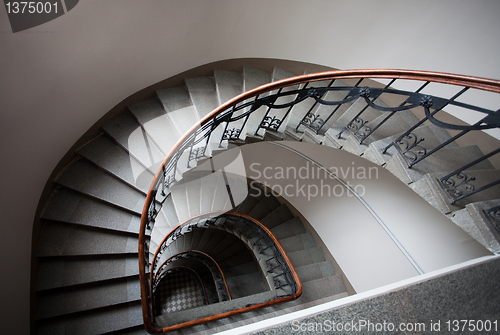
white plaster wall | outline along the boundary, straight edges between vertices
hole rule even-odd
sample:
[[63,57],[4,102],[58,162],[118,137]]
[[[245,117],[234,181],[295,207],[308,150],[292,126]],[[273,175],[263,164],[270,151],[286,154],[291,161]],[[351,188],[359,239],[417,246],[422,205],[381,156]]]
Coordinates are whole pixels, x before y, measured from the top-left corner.
[[12,34],[5,11],[0,8],[0,154],[2,161],[0,203],[3,239],[0,248],[2,259],[0,301],[7,306],[0,315],[5,333],[28,334],[29,295],[30,235],[34,213],[42,189],[53,168],[75,141],[97,120],[125,97],[153,83],[199,65],[218,60],[242,57],[269,57],[311,62],[338,68],[404,68],[459,73],[500,79],[499,51],[500,1],[440,0],[399,1],[395,0],[249,0],[245,1],[223,0],[148,0],[81,0],[73,10],[54,21],[26,31]]
[[[248,177],[264,184],[275,191],[290,203],[305,217],[321,238],[355,289],[358,293],[373,289],[415,276],[420,273],[426,273],[490,254],[491,253],[384,168],[378,167],[365,159],[337,149],[300,142],[279,142],[279,146],[268,141],[240,147]],[[363,201],[349,193],[343,185],[323,173],[296,152],[303,154],[334,172],[357,191]],[[226,152],[216,160],[223,160]]]

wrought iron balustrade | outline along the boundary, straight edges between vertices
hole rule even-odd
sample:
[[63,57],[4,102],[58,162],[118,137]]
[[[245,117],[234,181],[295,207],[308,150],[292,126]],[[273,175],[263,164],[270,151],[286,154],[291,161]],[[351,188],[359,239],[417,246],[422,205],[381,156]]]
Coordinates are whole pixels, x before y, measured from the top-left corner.
[[[422,116],[380,151],[384,154],[393,149],[411,169],[470,132],[479,131],[500,127],[500,110],[481,107],[479,103],[467,103],[463,98],[467,91],[476,90],[500,94],[500,81],[474,77],[423,71],[395,70],[347,70],[310,74],[289,78],[261,86],[238,96],[220,106],[192,127],[178,142],[164,160],[154,179],[147,197],[142,217],[139,241],[141,290],[142,290],[145,324],[151,324],[150,286],[144,283],[151,281],[158,267],[156,260],[150,266],[148,262],[149,246],[145,243],[150,234],[161,203],[170,192],[170,187],[183,179],[182,172],[194,165],[198,159],[210,156],[212,150],[225,146],[230,141],[241,141],[253,137],[261,140],[263,130],[279,133],[309,131],[315,134],[323,134],[336,122],[347,107],[357,102],[365,105],[337,129],[337,138],[351,136],[361,145],[365,144],[393,118],[405,111],[419,110]],[[498,148],[469,163],[437,180],[448,195],[451,204],[500,184],[500,179],[480,186],[475,184],[476,179],[467,170],[499,153]],[[427,123],[452,132],[453,136],[436,146],[429,146],[427,139],[418,136],[414,130]],[[464,111],[481,115],[480,120],[470,126],[442,121],[443,109],[458,108]],[[441,96],[428,89],[431,84],[441,84],[455,87],[457,92],[451,96]],[[420,83],[414,91],[397,88],[402,80]],[[182,235],[182,227],[178,227],[166,238],[172,241]],[[378,111],[382,117],[376,120],[367,117],[369,110]],[[397,101],[391,106],[382,104],[381,101]],[[380,84],[375,80],[387,80],[387,85]],[[159,254],[165,250],[163,245],[158,249]]]

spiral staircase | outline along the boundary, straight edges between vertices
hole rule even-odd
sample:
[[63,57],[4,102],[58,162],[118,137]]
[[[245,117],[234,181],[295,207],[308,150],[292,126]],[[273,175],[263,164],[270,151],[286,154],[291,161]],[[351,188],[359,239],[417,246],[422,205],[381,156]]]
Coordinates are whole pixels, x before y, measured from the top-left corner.
[[[185,78],[185,85],[157,90],[156,97],[131,104],[127,110],[106,123],[95,137],[76,150],[75,158],[54,178],[54,188],[40,216],[41,228],[37,252],[38,271],[34,288],[36,299],[35,334],[145,334],[139,275],[138,250],[141,217],[149,188],[163,160],[191,127],[233,97],[265,84],[295,75],[276,67],[272,73],[245,67],[242,72],[215,70],[212,77]],[[302,294],[296,299],[173,331],[184,334],[209,334],[345,297],[349,294],[345,278],[308,224],[283,198],[273,196],[262,184],[260,195],[252,194],[244,178],[231,178],[216,169],[212,160],[234,146],[261,141],[287,140],[309,142],[351,152],[386,168],[444,214],[449,217],[493,253],[500,253],[500,245],[484,211],[500,206],[500,186],[496,184],[484,191],[451,203],[436,180],[477,159],[482,160],[466,169],[473,172],[477,181],[487,184],[500,179],[500,173],[476,145],[460,146],[449,132],[431,123],[419,124],[419,118],[409,109],[386,118],[388,113],[366,106],[366,100],[360,96],[340,105],[332,117],[320,119],[329,105],[295,105],[275,127],[271,126],[274,120],[269,118],[267,128],[260,127],[267,116],[265,108],[256,109],[250,118],[237,121],[245,131],[238,131],[237,138],[224,137],[228,129],[219,128],[212,133],[205,147],[191,147],[189,155],[180,156],[175,174],[189,181],[170,187],[168,194],[153,200],[161,208],[155,216],[148,247],[148,261],[153,264],[158,249],[168,234],[181,224],[205,213],[230,211],[248,216],[266,227],[277,240],[292,264],[302,286]],[[207,307],[223,312],[229,304],[245,306],[252,303],[272,300],[267,296],[277,294],[260,259],[262,255],[231,232],[211,229],[199,229],[174,241],[160,263],[179,253],[194,250],[205,250],[219,264],[232,299],[227,302],[208,288],[205,304],[213,301],[213,306],[199,306],[173,313],[169,320],[158,312],[156,322],[167,324],[174,318],[190,320],[206,312]],[[435,154],[409,168],[405,158],[417,150],[401,152],[394,145],[386,148],[411,126],[414,134],[430,146],[446,145]],[[323,99],[341,100],[346,98],[347,92],[330,90]],[[359,143],[360,132],[376,128],[377,132],[372,132]],[[310,87],[329,85],[324,81],[315,81]],[[301,87],[298,83],[285,88],[283,92]],[[292,101],[296,96],[285,96],[283,104]],[[336,81],[332,86],[343,86],[343,81]],[[416,140],[410,150],[422,144]],[[189,262],[181,263],[181,267],[189,267]],[[378,105],[388,106],[378,98]],[[362,113],[361,124],[356,123]]]

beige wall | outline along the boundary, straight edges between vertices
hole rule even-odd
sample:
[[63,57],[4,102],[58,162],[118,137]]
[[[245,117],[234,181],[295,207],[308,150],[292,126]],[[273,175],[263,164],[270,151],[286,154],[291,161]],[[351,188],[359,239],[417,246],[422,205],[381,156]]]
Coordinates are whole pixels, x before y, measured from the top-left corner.
[[1,279],[2,325],[5,333],[28,333],[29,273],[32,221],[40,194],[47,179],[57,163],[70,147],[90,126],[115,105],[131,94],[149,85],[193,67],[217,60],[244,57],[268,57],[304,61],[340,68],[405,68],[459,73],[500,79],[499,51],[500,3],[496,1],[441,0],[397,1],[258,0],[246,1],[222,0],[147,1],[131,0],[81,0],[79,4],[67,14],[51,22],[24,32],[12,34],[4,10],[0,8],[0,93],[1,175],[2,259]]

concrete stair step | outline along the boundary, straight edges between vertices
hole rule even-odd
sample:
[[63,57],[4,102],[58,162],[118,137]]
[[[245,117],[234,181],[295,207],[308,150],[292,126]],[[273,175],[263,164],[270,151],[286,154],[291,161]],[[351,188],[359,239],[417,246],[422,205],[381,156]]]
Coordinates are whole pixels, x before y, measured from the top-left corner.
[[[431,150],[450,139],[451,137],[447,131],[432,124],[426,124],[420,126],[413,131],[411,136],[403,138],[400,142],[399,148],[400,147],[404,153],[407,147],[413,145],[417,141],[424,139],[418,144],[429,150]],[[394,146],[390,147],[385,154],[382,154],[382,150],[387,146],[398,139],[405,132],[401,132],[391,136],[371,142],[364,152],[364,157],[379,165],[385,164],[392,156],[398,152]],[[445,147],[448,148],[459,147],[455,142],[452,142]],[[417,147],[416,148],[407,153],[407,155],[412,155],[412,151],[416,153],[421,148]]]
[[110,254],[137,253],[138,243],[138,237],[131,234],[117,232],[104,229],[98,229],[85,226],[54,222],[48,221],[44,223],[40,236],[40,242],[37,255],[40,257],[57,256],[86,255],[94,255],[98,254],[105,255]]
[[[224,177],[223,172],[219,170],[212,174],[212,175],[214,179],[211,183],[217,178],[217,182],[215,190],[212,194],[212,206],[211,211],[227,211],[231,210],[230,200],[228,190],[226,183],[226,179]],[[209,196],[206,196],[204,199],[209,202]],[[206,208],[206,205],[202,206]]]
[[268,228],[271,229],[277,226],[294,218],[294,216],[287,206],[286,204],[282,204],[274,210],[259,221],[262,223]]
[[284,131],[283,134],[283,140],[288,141],[301,141],[304,134],[304,133],[301,129],[299,130],[295,130],[295,128],[288,126],[287,126]]
[[187,89],[185,86],[180,86],[171,88],[159,90],[156,93],[164,108],[170,120],[181,137],[183,135],[200,119],[192,102]]
[[500,170],[466,170],[463,173],[466,178],[461,178],[454,176],[450,179],[456,186],[449,185],[444,188],[438,180],[448,174],[447,172],[433,173],[427,174],[421,179],[425,179],[426,183],[419,183],[412,189],[419,194],[436,208],[445,214],[459,210],[463,208],[468,204],[500,198],[500,184],[457,201],[451,204],[451,199],[459,195],[468,193],[469,188],[478,189],[483,186],[496,181],[500,180]]
[[339,139],[338,135],[342,129],[342,128],[337,125],[333,125],[326,130],[324,136],[322,140],[322,145],[325,145],[334,148],[338,149],[342,149],[346,141],[349,136],[349,133],[344,132],[340,138]]
[[223,268],[233,267],[239,264],[255,261],[255,258],[253,254],[247,249],[248,250],[243,250],[243,251],[228,258],[221,260],[217,260],[220,266]]
[[226,279],[228,287],[231,293],[231,297],[234,299],[252,295],[270,290],[264,278],[260,272],[253,272],[236,276],[232,276]]
[[287,253],[287,254],[291,262],[294,267],[298,267],[315,263],[323,262],[326,260],[323,252],[320,247],[315,247],[313,248],[291,252]]
[[498,228],[498,221],[488,214],[491,209],[500,206],[500,199],[494,199],[496,200],[491,200],[467,204],[465,208],[454,212],[450,216],[451,220],[455,223],[494,254],[500,254],[500,232]]
[[295,217],[278,225],[273,228],[271,228],[271,232],[275,235],[275,237],[279,240],[301,234],[305,233],[306,231],[301,221],[298,217]]
[[[394,155],[387,163],[386,168],[399,179],[408,184],[416,181],[422,178],[425,174],[430,173],[444,171],[453,171],[483,156],[483,154],[477,146],[466,146],[460,147],[444,148],[436,152],[417,164],[415,164],[410,170],[407,166],[401,155]],[[494,169],[493,165],[487,160],[485,160],[471,167],[470,170],[481,170]]]
[[175,211],[180,223],[184,222],[190,218],[188,205],[188,201],[186,189],[186,183],[181,182],[176,184],[170,188],[171,193],[171,197],[174,205]]
[[111,137],[130,154],[140,161],[143,165],[148,167],[155,171],[157,170],[164,157],[164,155],[158,147],[137,121],[135,117],[128,111],[125,111],[103,125],[102,129]]
[[269,214],[271,213],[281,205],[277,199],[273,196],[269,195],[265,195],[259,202],[248,214],[249,215],[254,218],[258,220],[260,220],[264,218]]
[[363,154],[369,147],[370,143],[403,133],[418,122],[418,119],[409,111],[402,111],[393,115],[378,128],[360,144],[360,140],[372,130],[390,114],[389,112],[384,112],[377,118],[363,126],[356,124],[354,130],[355,130],[354,134],[349,135],[343,147],[343,149],[358,155]]
[[55,181],[58,184],[101,200],[120,207],[125,208],[141,214],[145,199],[145,195],[133,188],[122,182],[118,179],[98,168],[94,165],[82,159],[77,158],[71,165],[66,168],[62,175],[59,175]]
[[74,313],[115,305],[136,301],[140,301],[140,287],[138,275],[133,277],[116,279],[109,281],[53,290],[39,294],[37,319],[42,319]]
[[161,243],[163,239],[169,232],[175,228],[175,226],[171,226],[163,214],[163,211],[157,215],[153,229],[151,233],[151,242],[155,244],[157,246]]
[[[236,208],[247,198],[249,190],[248,189],[248,185],[247,181],[246,176],[242,176],[234,174],[228,172],[229,169],[226,169],[226,176],[228,180],[229,184],[229,188],[230,194],[232,198],[233,203],[232,204],[229,198],[226,204],[226,208],[230,208],[232,211]],[[232,206],[234,202],[234,207]]]
[[177,226],[181,223],[175,211],[175,205],[173,201],[172,197],[170,194],[165,200],[163,204],[162,209],[160,213],[164,215],[165,218],[168,223],[168,227],[166,227],[166,229],[171,228],[169,231],[176,227]]
[[[369,122],[365,125],[369,128],[368,132],[376,128],[375,127],[387,117],[389,118],[368,137],[364,141],[363,143],[368,144],[372,142],[402,133],[403,133],[418,123],[419,119],[409,110],[397,112],[391,116],[390,116],[390,112],[384,112],[378,117],[372,121]],[[367,132],[363,128],[362,130],[363,134],[360,133],[358,134],[360,138],[365,136]]]
[[229,267],[224,270],[224,274],[226,278],[226,279],[235,276],[239,276],[245,274],[256,272],[260,271],[260,268],[256,262],[246,262],[248,263],[244,263],[236,265],[232,267]]
[[233,235],[231,235],[231,239],[227,239],[215,247],[212,252],[214,256],[221,261],[232,257],[235,255],[248,250],[244,243],[241,243],[239,239],[238,239]]
[[216,89],[214,79],[210,77],[198,77],[194,78],[186,78],[185,83],[189,93],[189,95],[195,107],[197,112],[200,119],[204,117],[218,106],[218,102]]
[[161,103],[156,99],[147,99],[133,104],[128,107],[139,123],[140,124],[162,152],[164,156],[168,153],[182,135],[177,130],[167,114]]
[[51,197],[50,201],[41,217],[42,219],[76,224],[118,231],[138,234],[140,225],[140,214],[127,211],[121,209],[82,195],[74,191],[63,188],[58,188]]
[[218,238],[214,236],[217,230],[213,229],[201,229],[202,233],[201,237],[200,237],[198,242],[195,246],[194,244],[193,247],[196,247],[197,250],[208,250],[206,246],[209,244],[213,237],[214,238]]
[[240,72],[224,70],[220,70],[216,69],[214,73],[215,82],[218,100],[218,104],[221,105],[226,102],[230,100],[243,92],[243,74]]
[[[223,230],[216,229],[215,228],[216,232],[207,244],[204,250],[209,250],[212,257],[218,259],[224,251],[228,248],[235,248],[234,250],[238,253],[247,250],[237,237]],[[226,258],[222,257],[221,256],[221,260]]]
[[241,204],[237,206],[236,211],[242,213],[247,214],[251,212],[264,196],[265,196],[263,191],[258,187],[255,185],[251,184],[249,190],[249,194],[246,198]]
[[303,142],[316,144],[320,144],[323,142],[324,136],[325,135],[316,134],[316,132],[308,128],[306,128],[301,138],[302,143]]
[[67,334],[84,335],[103,334],[127,328],[138,326],[143,323],[142,309],[140,301],[93,310],[88,312],[78,313],[62,318],[44,321],[39,324],[38,334],[43,335],[62,335]]
[[154,176],[153,172],[149,170],[137,160],[129,155],[126,151],[109,138],[101,135],[95,138],[77,151],[79,155],[94,163],[99,167],[127,183],[136,187],[146,194]]
[[138,275],[139,271],[137,253],[129,253],[127,254],[105,255],[77,256],[71,257],[52,257],[39,259],[39,269],[36,290],[39,291],[103,281]]
[[313,237],[310,233],[306,233],[294,236],[278,240],[287,254],[291,252],[315,248],[316,244]]
[[[349,107],[331,126],[342,129],[348,125],[356,116],[360,112],[365,109],[363,113],[358,117],[364,121],[367,120],[369,122],[374,120],[383,113],[371,107],[365,108],[367,106],[366,102],[364,98],[358,98]],[[375,100],[375,104],[386,107],[388,106],[379,98]],[[346,137],[351,133],[347,129],[342,135]]]
[[201,179],[198,178],[185,182],[186,193],[189,213],[189,218],[199,215],[201,212],[201,188],[202,184]]
[[330,261],[323,261],[325,262],[316,263],[303,266],[295,268],[296,271],[300,279],[301,283],[303,283],[335,275],[335,271],[334,267]]

